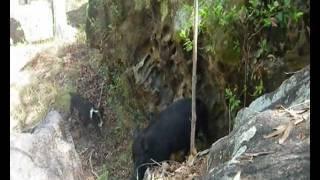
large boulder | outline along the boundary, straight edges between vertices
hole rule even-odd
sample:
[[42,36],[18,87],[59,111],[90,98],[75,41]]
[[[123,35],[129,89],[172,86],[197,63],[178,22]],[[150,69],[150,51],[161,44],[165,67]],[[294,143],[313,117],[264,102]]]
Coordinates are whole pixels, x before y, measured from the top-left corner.
[[67,12],[68,25],[69,23],[72,27],[81,28],[86,24],[86,14],[88,3],[85,3],[78,8]]
[[10,136],[10,179],[14,180],[17,179],[23,179],[44,180],[48,179],[53,180],[63,179],[74,180],[78,180],[83,179],[83,174],[81,162],[75,149],[72,138],[63,119],[59,113],[55,111],[51,111],[40,125],[35,128],[32,133],[12,133]]
[[11,44],[15,44],[19,42],[23,43],[25,41],[25,37],[24,32],[19,21],[15,20],[14,18],[10,18],[10,37],[12,40]]
[[[22,3],[17,0],[11,0],[10,3],[10,18],[13,18],[20,23],[21,29],[23,29],[26,42],[36,42],[53,38],[54,34],[53,29],[53,20],[51,4],[48,0],[42,0],[30,1],[26,4]],[[11,24],[13,22],[10,22],[10,26]]]
[[235,125],[233,131],[227,136],[220,139],[212,145],[209,156],[208,165],[208,171],[205,179],[232,179],[237,176],[246,179],[310,179],[310,80],[310,66],[307,66],[282,83],[278,89],[271,93],[264,95],[252,102],[250,106],[239,111],[235,120]]

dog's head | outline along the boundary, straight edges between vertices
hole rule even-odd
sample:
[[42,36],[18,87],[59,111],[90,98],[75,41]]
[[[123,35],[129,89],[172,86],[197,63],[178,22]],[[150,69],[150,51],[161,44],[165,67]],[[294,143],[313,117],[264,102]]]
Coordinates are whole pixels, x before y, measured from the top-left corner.
[[101,128],[103,124],[103,121],[101,112],[97,109],[96,110],[93,106],[90,110],[90,119],[92,120]]

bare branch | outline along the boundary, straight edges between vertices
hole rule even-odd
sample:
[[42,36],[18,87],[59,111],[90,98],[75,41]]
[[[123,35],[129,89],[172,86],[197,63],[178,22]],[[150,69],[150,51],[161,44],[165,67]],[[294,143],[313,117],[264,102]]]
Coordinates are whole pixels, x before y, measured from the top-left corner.
[[195,0],[194,3],[194,10],[195,14],[194,21],[194,29],[193,48],[193,62],[192,81],[192,115],[191,128],[190,153],[195,155],[196,154],[195,143],[195,135],[196,117],[196,81],[197,57],[197,47],[198,29],[198,0]]
[[104,86],[104,82],[103,80],[101,87],[99,100],[98,105],[98,109],[100,106],[102,95],[103,90]]
[[94,149],[93,149],[90,154],[89,161],[92,174],[94,174],[97,179],[98,177],[97,173],[93,170],[92,162],[91,161],[92,155],[94,151]]

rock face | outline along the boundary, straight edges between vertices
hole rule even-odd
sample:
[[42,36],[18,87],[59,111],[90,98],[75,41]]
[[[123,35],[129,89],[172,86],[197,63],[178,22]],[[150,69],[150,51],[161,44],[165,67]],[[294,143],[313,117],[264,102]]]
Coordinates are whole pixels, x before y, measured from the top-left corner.
[[[250,106],[239,111],[235,120],[235,125],[233,130],[229,135],[222,138],[213,144],[210,150],[208,171],[205,179],[230,179],[240,175],[241,179],[310,179],[310,83],[310,67],[308,66],[303,69],[282,83],[278,89],[271,93],[262,96],[250,104]],[[271,133],[275,127],[281,132],[278,136],[272,137],[265,137]],[[280,105],[285,108],[277,108]]]
[[[107,65],[108,69],[120,72],[121,81],[121,85],[120,89],[124,91],[118,99],[122,106],[121,109],[134,109],[120,114],[126,114],[137,111],[141,112],[145,115],[151,112],[157,113],[164,109],[173,102],[184,97],[191,97],[191,85],[192,63],[190,55],[185,55],[183,48],[175,39],[177,33],[174,29],[176,9],[182,5],[177,2],[170,3],[166,1],[161,2],[156,0],[148,1],[117,1],[111,0],[105,1],[106,6],[94,6],[102,0],[90,0],[88,8],[88,17],[94,19],[95,30],[87,21],[86,32],[91,48],[101,44],[98,48],[102,51],[104,61]],[[224,82],[220,73],[207,71],[208,61],[199,56],[197,97],[203,100],[211,111],[209,122],[211,129],[219,129],[216,131],[210,131],[212,139],[216,139],[226,134],[228,125],[225,120],[227,118],[226,107],[224,96],[224,85],[219,84]],[[96,33],[100,26],[107,26],[105,35],[102,39],[100,33]],[[112,79],[114,72],[111,72],[108,78]],[[117,81],[111,79],[110,84]],[[99,16],[104,17],[103,22]],[[136,121],[137,118],[128,120]]]
[[[88,4],[88,19],[86,25],[87,38],[90,45],[102,51],[103,61],[109,69],[108,79],[112,79],[108,83],[120,86],[124,93],[119,93],[119,102],[122,106],[114,109],[126,109],[127,111],[118,114],[130,114],[128,120],[136,121],[146,119],[142,117],[130,119],[140,112],[145,115],[151,112],[159,112],[176,100],[186,97],[191,97],[192,52],[185,50],[184,41],[180,34],[191,20],[192,8],[192,1],[162,0],[136,0],[132,1],[120,0],[90,0]],[[246,97],[242,97],[245,83],[245,70],[243,61],[246,57],[240,57],[232,50],[233,46],[223,47],[226,41],[233,42],[236,37],[241,42],[244,35],[237,30],[228,32],[218,26],[212,26],[213,30],[206,34],[200,33],[199,38],[198,73],[197,92],[196,96],[205,101],[210,113],[209,118],[210,140],[213,141],[228,134],[228,103],[225,97],[226,88],[237,89],[242,103],[249,104],[256,96],[252,95],[259,83],[263,81],[263,89],[267,92],[271,92],[280,85],[283,80],[289,77],[283,72],[293,72],[309,64],[309,52],[307,26],[309,26],[308,15],[309,8],[308,3],[298,3],[303,5],[304,25],[292,28],[293,34],[289,41],[286,32],[270,31],[274,34],[269,35],[264,31],[264,37],[275,37],[274,33],[282,36],[281,42],[269,39],[277,45],[284,42],[290,46],[284,46],[280,53],[274,54],[275,58],[252,59],[256,54],[258,42],[254,41],[250,58],[247,62],[256,62],[250,67],[254,69],[248,77],[248,92]],[[215,43],[215,51],[220,53],[209,54],[205,49]],[[229,1],[228,6],[232,7],[233,3],[245,3],[241,0]],[[215,42],[207,36],[210,34],[216,34]],[[122,84],[115,77],[120,77]],[[237,32],[241,35],[234,37]],[[214,3],[218,1],[205,1]],[[282,48],[276,47],[277,51]],[[295,7],[301,9],[300,5]],[[255,32],[244,32],[253,34]]]
[[55,111],[50,111],[42,123],[33,130],[33,133],[13,134],[10,135],[10,179],[14,180],[17,179],[31,179],[38,180],[52,179],[56,180],[60,179],[77,180],[83,179],[82,165],[74,146],[72,138],[67,130],[62,118],[60,114]]

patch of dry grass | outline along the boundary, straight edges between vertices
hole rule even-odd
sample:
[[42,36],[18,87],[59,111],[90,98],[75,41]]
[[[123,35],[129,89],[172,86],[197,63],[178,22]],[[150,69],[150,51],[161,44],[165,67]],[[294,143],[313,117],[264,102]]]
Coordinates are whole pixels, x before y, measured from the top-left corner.
[[[22,71],[30,74],[30,81],[25,85],[17,87],[13,85],[9,88],[16,88],[18,103],[10,103],[10,119],[18,120],[22,130],[27,130],[35,125],[42,120],[48,111],[52,108],[65,112],[69,111],[70,97],[68,92],[75,91],[96,104],[101,100],[101,105],[104,109],[105,132],[103,140],[96,137],[92,137],[94,133],[90,134],[89,139],[83,138],[84,134],[80,135],[82,139],[78,139],[73,137],[77,152],[79,153],[87,179],[94,179],[91,173],[91,169],[87,166],[88,154],[95,147],[92,157],[92,162],[93,168],[100,178],[97,179],[127,179],[131,173],[132,166],[131,157],[131,146],[130,125],[126,124],[127,119],[123,118],[130,115],[126,114],[122,117],[118,117],[109,106],[107,102],[109,98],[109,94],[108,90],[109,84],[105,83],[103,91],[100,99],[101,87],[107,76],[103,69],[101,62],[102,57],[97,50],[89,50],[86,44],[86,37],[83,26],[76,37],[76,42],[69,44],[61,44],[54,41],[37,43],[39,44],[18,45],[13,48],[19,49],[30,48],[27,52],[33,52],[19,55],[9,61],[18,62],[23,58],[27,60],[19,64],[19,69],[25,64]],[[82,150],[89,147],[89,150],[81,154]],[[74,126],[74,132],[78,127]]]
[[[18,90],[19,96],[19,101],[20,103],[10,109],[10,114],[15,120],[19,121],[19,129],[23,129],[31,127],[38,123],[47,113],[49,108],[54,107],[60,110],[66,110],[69,105],[69,100],[66,95],[68,91],[74,89],[68,78],[75,75],[74,71],[71,70],[66,72],[65,66],[66,62],[64,58],[59,58],[51,51],[45,50],[36,54],[33,59],[28,62],[21,70],[31,75],[29,83],[21,87],[14,87]],[[71,75],[67,74],[72,71]]]
[[[11,117],[18,120],[22,129],[29,129],[39,122],[45,116],[49,109],[53,108],[60,111],[65,112],[69,111],[70,100],[69,91],[76,91],[96,105],[100,103],[104,110],[104,119],[105,123],[104,132],[105,137],[101,139],[93,137],[95,133],[89,134],[90,137],[83,137],[87,134],[80,134],[80,137],[73,137],[77,152],[79,153],[86,176],[85,178],[94,179],[89,165],[88,167],[88,155],[94,147],[94,152],[92,156],[92,165],[94,170],[98,175],[100,179],[127,179],[131,174],[132,167],[131,156],[131,145],[130,124],[127,122],[129,114],[123,114],[123,116],[118,116],[122,112],[126,112],[122,108],[120,113],[114,113],[107,102],[110,99],[109,86],[106,81],[106,75],[100,62],[102,56],[96,51],[88,50],[86,45],[78,41],[77,43],[66,45],[59,49],[54,49],[43,51],[38,54],[25,66],[23,71],[31,74],[30,83],[24,86],[19,88],[19,98],[21,103],[10,110]],[[75,131],[80,128],[73,125],[73,131]],[[103,88],[102,93],[100,98],[101,87]],[[113,97],[113,102],[118,100]],[[81,154],[87,147],[87,151]],[[76,134],[77,132],[70,132],[72,133]]]

